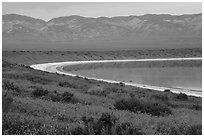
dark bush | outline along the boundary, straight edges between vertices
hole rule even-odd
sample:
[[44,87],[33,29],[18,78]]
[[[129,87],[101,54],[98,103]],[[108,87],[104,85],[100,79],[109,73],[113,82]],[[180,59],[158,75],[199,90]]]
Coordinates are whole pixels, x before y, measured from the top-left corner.
[[88,78],[84,77],[85,80],[90,80]]
[[164,92],[170,93],[172,91],[169,89],[165,89]]
[[68,82],[60,82],[59,81],[58,86],[65,87],[76,88],[76,86],[75,85]]
[[32,92],[32,96],[37,98],[40,97],[42,98],[40,99],[43,99],[55,102],[61,102],[72,103],[76,103],[80,102],[74,95],[74,94],[68,92],[60,93],[56,92],[58,91],[48,91],[47,89],[37,88]]
[[107,113],[103,113],[101,117],[99,119],[97,123],[99,129],[105,129],[105,131],[108,131],[106,132],[111,133],[111,129],[115,124],[117,120],[117,118],[112,114]]
[[39,88],[35,89],[32,93],[32,95],[35,97],[40,97],[48,95],[48,90],[45,90],[41,88]]
[[61,102],[72,103],[76,103],[80,102],[74,95],[74,94],[67,92],[65,92],[61,94],[56,91],[49,91],[49,93],[45,95],[45,99],[48,100],[50,100],[54,102]]
[[92,117],[88,117],[84,116],[81,118],[82,120],[85,124],[86,125],[90,123],[93,123],[94,122],[94,118]]
[[73,103],[73,104],[81,102],[81,101],[77,99],[74,95],[74,94],[67,92],[63,92],[65,93],[60,94],[61,101],[64,102],[69,103]]
[[87,135],[85,134],[102,135],[102,134],[109,135],[113,135],[117,134],[122,135],[141,135],[144,133],[141,131],[142,130],[135,127],[130,123],[126,122],[127,123],[118,123],[118,118],[113,115],[114,114],[107,113],[103,113],[99,119],[94,119],[93,117],[89,117],[83,116],[82,119],[83,123],[84,121],[84,126],[83,128],[81,127],[76,128],[73,133],[76,134],[82,134]]
[[[94,117],[88,117],[84,116],[83,115],[82,120],[84,123],[84,128],[77,128],[77,133],[78,131],[80,135],[82,133],[85,134],[93,134],[98,135],[105,134],[107,135],[116,134],[113,130],[115,127],[116,123],[118,119],[112,114],[107,113],[103,113],[99,119],[98,120],[93,118]],[[76,131],[75,132],[76,134]]]
[[16,92],[19,93],[20,93],[20,90],[18,86],[14,85],[14,83],[9,81],[3,81],[3,86],[2,84],[3,89],[11,90]]
[[181,94],[176,95],[176,99],[186,101],[184,100],[188,100],[188,96],[184,93],[179,93]]
[[61,101],[64,102],[70,102],[71,100],[74,95],[73,94],[68,92],[64,92],[61,96]]
[[66,82],[60,82],[59,81],[58,86],[64,87],[65,83]]
[[197,104],[193,104],[190,108],[191,109],[198,110],[202,110],[202,106]]
[[171,114],[171,111],[166,105],[155,102],[149,101],[143,100],[145,99],[129,98],[131,99],[124,100],[124,99],[117,101],[116,102],[114,105],[116,109],[121,110],[126,110],[137,113],[138,112],[150,114],[154,116],[162,116]]
[[34,69],[29,66],[24,66],[29,69]]
[[121,85],[119,86],[124,86],[126,85],[122,82],[118,83]]
[[142,129],[138,129],[131,124],[132,123],[124,122],[126,123],[122,123],[118,125],[117,125],[116,129],[116,133],[119,135],[143,135],[144,133],[140,130]]

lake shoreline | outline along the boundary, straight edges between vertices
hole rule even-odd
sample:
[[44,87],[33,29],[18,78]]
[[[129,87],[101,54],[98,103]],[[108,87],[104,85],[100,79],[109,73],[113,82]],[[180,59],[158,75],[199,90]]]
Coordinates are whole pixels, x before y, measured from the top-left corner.
[[[115,62],[120,62],[137,61],[161,61],[178,60],[202,60],[202,58],[161,58],[157,59],[143,59],[125,60],[104,60],[86,61],[77,61],[61,62],[53,63],[35,64],[29,66],[35,69],[36,69],[53,73],[57,73],[72,76],[79,76],[83,78],[93,79],[94,80],[106,82],[111,83],[121,83],[121,81],[111,80],[94,78],[90,77],[86,77],[74,74],[67,72],[64,71],[63,68],[65,66],[79,64],[94,63],[98,63]],[[142,84],[133,83],[129,82],[122,82],[123,84],[137,87],[145,89],[148,89],[160,91],[164,91],[165,89],[169,89],[171,92],[176,93],[184,93],[187,95],[191,96],[202,97],[202,92],[196,92],[193,90],[188,90],[172,88],[162,87],[153,86]]]

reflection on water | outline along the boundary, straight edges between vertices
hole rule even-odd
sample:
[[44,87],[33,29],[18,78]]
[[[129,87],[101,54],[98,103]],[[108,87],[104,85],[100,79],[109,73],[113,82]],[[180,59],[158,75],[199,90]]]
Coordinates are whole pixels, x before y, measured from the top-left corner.
[[128,68],[122,67],[117,67],[119,68],[113,67],[114,68],[106,67],[101,67],[103,68],[95,67],[97,68],[92,67],[92,69],[85,69],[74,71],[69,71],[72,73],[85,76],[88,77],[92,77],[105,79],[123,81],[135,83],[145,84],[155,86],[170,87],[177,88],[181,88],[197,90],[202,90],[202,67],[155,67],[151,68],[143,67],[137,67],[137,68],[133,66],[132,67],[128,66]]

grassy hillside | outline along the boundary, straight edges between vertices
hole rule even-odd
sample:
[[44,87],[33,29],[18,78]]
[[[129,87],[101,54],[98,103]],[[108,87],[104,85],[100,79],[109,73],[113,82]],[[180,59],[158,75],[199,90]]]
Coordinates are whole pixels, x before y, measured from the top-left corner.
[[[121,83],[113,84],[78,77],[74,77],[38,71],[31,68],[27,65],[35,63],[40,63],[58,61],[88,59],[100,59],[99,56],[102,53],[92,52],[88,55],[87,52],[68,52],[69,54],[62,55],[63,52],[3,52],[2,77],[2,107],[3,115],[2,124],[2,134],[202,134],[202,99],[197,97],[171,93],[170,91],[162,92],[139,88],[125,85]],[[147,56],[143,52],[141,56],[137,54],[124,54],[118,53],[117,58],[128,58],[134,56],[140,58]],[[189,50],[190,54],[184,54],[181,56],[201,56],[201,50]],[[103,58],[109,58],[117,53],[109,55],[109,51]],[[149,58],[159,56],[150,54]],[[177,57],[181,52],[175,52]],[[166,54],[169,55],[168,51]]]

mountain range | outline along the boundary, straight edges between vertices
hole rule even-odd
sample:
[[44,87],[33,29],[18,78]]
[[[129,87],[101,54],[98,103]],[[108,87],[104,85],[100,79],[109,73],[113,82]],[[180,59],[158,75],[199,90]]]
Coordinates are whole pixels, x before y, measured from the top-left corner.
[[43,20],[16,14],[7,14],[2,16],[2,36],[3,50],[94,50],[131,49],[146,48],[150,49],[155,48],[177,48],[198,47],[202,47],[202,14],[180,15],[158,14],[160,15],[153,14],[149,14],[138,16],[118,16],[109,18],[107,17],[100,17],[96,18],[77,16],[77,15],[54,18],[48,21]]

